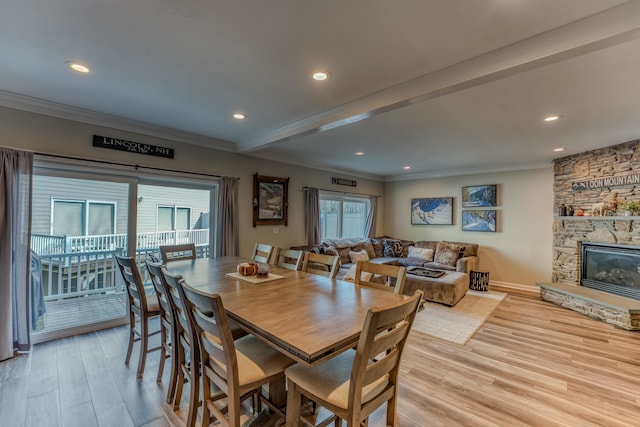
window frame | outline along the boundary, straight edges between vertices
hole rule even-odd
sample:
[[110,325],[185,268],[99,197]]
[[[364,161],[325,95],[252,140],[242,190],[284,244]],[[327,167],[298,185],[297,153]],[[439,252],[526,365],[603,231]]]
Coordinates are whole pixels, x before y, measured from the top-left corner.
[[50,234],[54,234],[55,215],[57,202],[64,203],[76,203],[82,205],[81,213],[83,218],[80,218],[82,225],[82,232],[81,236],[89,236],[90,222],[90,217],[89,212],[92,204],[101,205],[109,205],[113,207],[112,213],[112,232],[109,234],[115,234],[117,227],[117,202],[86,199],[77,199],[55,198],[51,198],[51,217]]
[[191,230],[192,207],[189,206],[177,205],[158,204],[156,207],[156,231],[159,232],[158,228],[159,224],[159,217],[158,212],[160,208],[172,208],[172,230],[161,230],[164,231],[181,231],[184,229],[178,230],[176,227],[177,216],[177,212],[180,208],[188,211],[188,228],[183,230]]
[[[320,190],[319,193],[319,202],[326,201],[334,201],[339,203],[339,211],[337,228],[338,230],[338,236],[336,237],[326,235],[325,225],[322,220],[320,221],[321,239],[339,239],[359,237],[364,237],[366,222],[371,206],[369,197],[344,193],[346,194],[338,194]],[[362,229],[360,235],[352,236],[344,236],[344,213],[345,202],[360,203],[364,203],[364,220]],[[322,219],[322,208],[320,208],[320,215]]]

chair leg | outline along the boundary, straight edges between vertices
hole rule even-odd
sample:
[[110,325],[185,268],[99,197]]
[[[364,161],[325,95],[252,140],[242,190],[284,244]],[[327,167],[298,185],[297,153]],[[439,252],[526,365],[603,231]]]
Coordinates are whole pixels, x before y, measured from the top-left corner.
[[148,346],[148,341],[147,318],[141,318],[140,323],[140,331],[141,335],[140,340],[140,350],[138,366],[137,375],[137,379],[140,380],[142,379],[146,362],[146,358]]
[[295,383],[291,382],[288,384],[289,388],[287,392],[286,421],[286,426],[297,426],[299,422],[300,414],[300,409],[302,397],[300,391],[299,393],[298,387]]
[[133,346],[135,339],[135,335],[134,331],[135,325],[135,316],[131,311],[129,314],[129,340],[126,357],[125,360],[125,365],[128,365],[130,361],[131,353],[132,355]]
[[[196,425],[197,413],[197,409],[199,405],[200,392],[200,388],[199,367],[194,365],[195,363],[192,357],[191,364],[191,373],[189,378],[190,386],[190,392],[189,407],[187,421],[187,427],[193,427]],[[205,409],[204,404],[203,406],[203,412]]]
[[159,385],[162,381],[162,379],[166,358],[170,356],[167,350],[167,338],[166,329],[163,324],[161,319],[160,333],[161,337],[160,352],[160,357],[158,369],[157,380],[156,380]]
[[179,375],[181,371],[179,364],[178,357],[175,346],[175,340],[172,340],[171,347],[171,351],[170,378],[169,385],[167,391],[167,403],[172,403],[175,397],[177,383]]

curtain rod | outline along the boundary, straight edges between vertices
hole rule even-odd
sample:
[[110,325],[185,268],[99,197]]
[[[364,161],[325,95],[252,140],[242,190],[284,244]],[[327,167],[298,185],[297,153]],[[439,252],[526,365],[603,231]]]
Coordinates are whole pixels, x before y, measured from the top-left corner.
[[[220,178],[221,175],[201,173],[197,172],[192,172],[174,169],[163,168],[144,166],[133,164],[109,161],[102,160],[86,159],[77,157],[62,155],[38,152],[34,152],[34,154],[50,157],[65,159],[99,163],[104,164],[120,166],[132,167],[136,170],[140,169],[144,169],[167,172],[173,172],[193,175]],[[239,180],[239,177],[234,177]]]
[[[375,195],[360,193],[352,193],[344,191],[333,190],[329,190],[318,188],[319,191],[330,192],[346,195],[362,196],[369,197],[373,196],[376,197],[383,197],[380,195]],[[301,186],[301,191],[305,191],[312,187],[305,186]]]

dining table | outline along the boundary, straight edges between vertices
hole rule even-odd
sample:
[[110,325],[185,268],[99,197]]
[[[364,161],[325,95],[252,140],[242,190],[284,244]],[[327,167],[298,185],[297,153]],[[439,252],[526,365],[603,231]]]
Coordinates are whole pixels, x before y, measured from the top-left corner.
[[358,286],[353,283],[334,279],[320,275],[286,269],[271,265],[267,280],[258,280],[253,276],[240,276],[236,271],[238,264],[251,261],[245,258],[234,256],[222,257],[172,261],[165,266],[171,273],[180,275],[188,285],[205,292],[220,295],[228,317],[239,326],[297,362],[310,366],[314,366],[348,349],[356,346],[369,308],[394,305],[408,297],[381,290]]

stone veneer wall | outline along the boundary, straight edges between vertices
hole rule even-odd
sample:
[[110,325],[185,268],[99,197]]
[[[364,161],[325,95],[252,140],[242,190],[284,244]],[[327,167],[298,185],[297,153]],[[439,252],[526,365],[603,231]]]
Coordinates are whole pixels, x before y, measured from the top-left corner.
[[640,217],[623,217],[624,213],[619,208],[613,216],[596,217],[586,216],[561,217],[557,216],[561,203],[581,210],[590,215],[592,203],[616,201],[621,204],[626,200],[634,200],[640,203],[640,185],[629,185],[618,187],[608,187],[574,191],[571,183],[594,179],[621,176],[640,171],[640,140],[638,140],[554,160],[554,204],[553,249],[552,281],[570,284],[579,284],[579,242],[583,241],[622,244],[640,246]]

